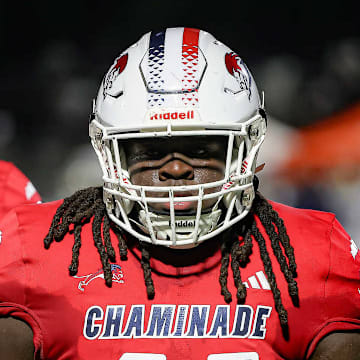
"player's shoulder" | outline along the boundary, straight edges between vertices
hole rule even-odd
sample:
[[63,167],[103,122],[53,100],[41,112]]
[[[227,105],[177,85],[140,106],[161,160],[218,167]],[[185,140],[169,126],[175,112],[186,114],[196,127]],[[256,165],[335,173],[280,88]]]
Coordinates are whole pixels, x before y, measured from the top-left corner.
[[11,174],[22,174],[21,170],[13,163],[8,161],[2,160],[0,160],[0,177],[2,177],[6,178]]
[[9,211],[7,215],[0,221],[4,224],[9,222],[16,223],[16,227],[25,230],[28,228],[37,228],[40,226],[49,227],[58,207],[63,203],[63,200],[58,200],[50,202],[35,204],[26,204],[18,206]]
[[[16,169],[15,165],[9,162],[2,160],[0,160],[0,189],[2,190],[2,194],[4,191],[5,186],[6,188],[6,184],[11,173]],[[1,196],[1,192],[0,194]]]
[[296,251],[297,257],[303,259],[306,264],[311,257],[315,261],[313,255],[316,254],[317,268],[321,269],[322,262],[327,270],[329,264],[329,260],[331,253],[336,254],[337,257],[344,253],[344,260],[343,264],[352,260],[354,256],[350,256],[351,252],[357,255],[357,249],[354,242],[333,213],[309,209],[301,209],[270,201],[270,203],[283,221],[292,244]]
[[306,209],[298,208],[272,201],[269,201],[275,210],[284,221],[288,224],[294,222],[298,225],[305,225],[307,224],[312,226],[323,227],[327,228],[332,227],[336,218],[334,213],[316,210],[310,209]]
[[10,168],[9,169],[13,167],[14,167],[16,166],[12,163],[4,160],[0,160],[0,169],[6,169]]
[[[274,209],[279,215],[284,222],[288,234],[292,241],[293,245],[305,246],[305,244],[309,244],[310,238],[311,248],[316,248],[320,251],[324,251],[329,248],[331,242],[336,228],[343,228],[336,218],[335,214],[323,211],[308,209],[301,209],[275,202],[270,201]],[[339,236],[343,239],[349,239],[345,229],[341,235],[337,231],[335,236]]]
[[17,167],[12,163],[7,161],[1,160],[0,161],[0,179],[1,179],[8,176],[8,174],[12,172],[17,170]]
[[41,201],[41,198],[34,186],[25,174],[17,167],[13,163],[1,160],[0,161],[0,186],[1,190],[0,197],[2,198],[3,204],[1,204],[5,210],[14,207],[19,204],[26,203],[32,203],[36,202]]
[[29,204],[16,207],[9,211],[0,221],[0,267],[6,268],[12,264],[21,264],[24,253],[35,258],[42,247],[33,245],[42,242],[49,230],[52,220],[57,208],[61,204],[61,200],[56,202],[41,204]]

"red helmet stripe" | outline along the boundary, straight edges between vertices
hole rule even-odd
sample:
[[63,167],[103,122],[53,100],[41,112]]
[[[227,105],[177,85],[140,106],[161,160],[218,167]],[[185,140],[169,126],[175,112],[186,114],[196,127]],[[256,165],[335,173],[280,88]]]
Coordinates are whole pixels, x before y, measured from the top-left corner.
[[[191,28],[184,28],[183,36],[182,51],[183,77],[182,82],[183,90],[189,90],[196,88],[198,84],[196,73],[198,69],[198,58],[199,34],[200,30]],[[182,99],[185,105],[197,106],[198,100],[197,92],[193,92],[184,96]]]

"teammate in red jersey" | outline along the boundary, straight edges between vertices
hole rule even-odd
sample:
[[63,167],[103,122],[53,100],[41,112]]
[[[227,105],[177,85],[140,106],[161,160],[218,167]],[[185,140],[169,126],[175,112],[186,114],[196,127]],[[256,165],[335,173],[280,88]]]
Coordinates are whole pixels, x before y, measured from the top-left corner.
[[16,166],[9,162],[3,161],[0,160],[0,219],[8,211],[13,208],[21,204],[34,203],[40,202],[41,198],[37,191],[33,185],[28,179]]
[[79,359],[163,360],[192,359],[227,360],[291,359],[357,359],[360,349],[360,256],[356,246],[332,214],[292,208],[268,201],[258,192],[258,181],[255,175],[257,154],[266,133],[266,117],[253,77],[239,56],[206,32],[187,28],[173,28],[147,34],[117,58],[102,82],[90,122],[90,136],[103,171],[104,187],[81,190],[63,201],[15,209],[0,224],[3,235],[0,250],[0,327],[13,334],[11,345],[0,335],[0,354],[9,358]]

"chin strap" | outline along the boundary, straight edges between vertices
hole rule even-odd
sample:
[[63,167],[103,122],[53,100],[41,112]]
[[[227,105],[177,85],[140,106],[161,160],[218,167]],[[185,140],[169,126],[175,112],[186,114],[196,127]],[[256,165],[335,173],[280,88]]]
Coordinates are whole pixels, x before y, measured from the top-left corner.
[[263,170],[265,166],[265,163],[262,164],[256,167],[255,172],[256,173],[257,173]]
[[257,176],[255,175],[254,174],[253,183],[254,190],[255,194],[258,189],[259,185],[259,180]]
[[[185,240],[193,238],[195,239],[212,231],[217,225],[222,211],[218,209],[200,216],[197,237],[194,233],[196,226],[196,216],[175,216],[175,229],[176,237],[180,240]],[[149,212],[149,217],[156,237],[161,240],[172,240],[171,217],[167,215],[163,215]],[[140,223],[139,225],[144,232],[149,233],[146,217],[146,210],[139,210],[139,219]]]

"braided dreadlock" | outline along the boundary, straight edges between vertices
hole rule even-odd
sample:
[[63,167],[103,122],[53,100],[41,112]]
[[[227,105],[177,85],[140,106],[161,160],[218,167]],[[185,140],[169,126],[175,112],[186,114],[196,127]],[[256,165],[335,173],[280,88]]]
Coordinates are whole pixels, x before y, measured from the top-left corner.
[[[253,238],[258,245],[265,272],[270,284],[281,325],[286,332],[288,320],[287,312],[283,305],[270,258],[264,238],[256,224],[255,217],[259,219],[270,239],[273,252],[280,266],[288,285],[288,292],[295,306],[298,306],[298,288],[295,279],[296,275],[296,265],[293,248],[290,243],[284,223],[272,206],[260,193],[256,192],[251,212],[243,221],[235,225],[235,231],[232,231],[232,236],[224,236],[221,245],[222,256],[219,280],[222,294],[226,303],[232,302],[232,296],[227,286],[228,270],[230,263],[237,292],[236,296],[239,303],[244,303],[246,298],[246,288],[242,282],[240,268],[244,268],[249,261],[253,246]],[[44,245],[47,250],[53,241],[60,242],[68,232],[74,234],[74,243],[72,251],[72,259],[69,268],[69,272],[72,277],[77,274],[79,262],[79,255],[81,244],[81,230],[83,225],[89,222],[93,216],[92,228],[94,243],[98,251],[103,269],[106,286],[111,287],[112,281],[111,262],[115,261],[115,252],[110,239],[110,228],[114,231],[118,239],[118,244],[121,260],[127,260],[127,247],[122,230],[109,220],[102,194],[102,187],[92,187],[78,191],[64,200],[63,204],[57,209],[48,233],[44,240]],[[140,244],[142,256],[141,260],[148,299],[154,299],[155,291],[151,274],[150,259],[150,254],[146,246]],[[238,234],[244,238],[241,244],[239,241]]]

